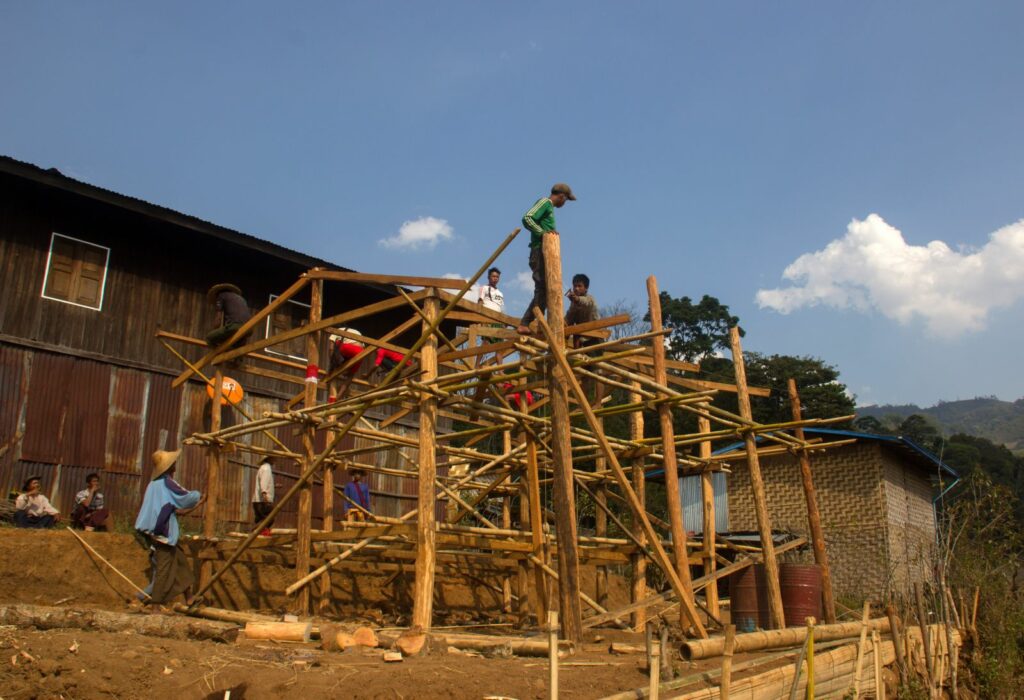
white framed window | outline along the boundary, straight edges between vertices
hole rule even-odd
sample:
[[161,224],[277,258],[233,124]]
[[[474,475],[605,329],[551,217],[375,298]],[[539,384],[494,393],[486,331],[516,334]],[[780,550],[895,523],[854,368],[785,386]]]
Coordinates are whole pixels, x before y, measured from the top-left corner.
[[[269,338],[280,333],[302,327],[308,323],[311,305],[289,299],[272,314],[267,317],[265,325],[265,338]],[[307,361],[305,354],[305,336],[299,336],[288,341],[265,348],[265,352],[303,362]],[[276,300],[278,295],[270,294],[269,302]]]
[[41,294],[44,298],[101,311],[104,296],[110,252],[110,248],[98,245],[79,239],[53,232],[51,240]]

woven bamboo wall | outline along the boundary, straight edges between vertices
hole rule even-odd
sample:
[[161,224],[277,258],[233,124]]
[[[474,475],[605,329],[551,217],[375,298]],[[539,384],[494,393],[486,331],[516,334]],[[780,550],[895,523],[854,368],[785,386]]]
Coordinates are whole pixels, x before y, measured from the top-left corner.
[[[877,443],[859,442],[812,455],[812,467],[836,595],[856,599],[882,596],[895,588],[900,590],[922,571],[927,550],[923,543],[934,540],[934,520],[930,506],[931,488],[926,477],[916,465],[909,465]],[[763,458],[761,462],[773,528],[808,535],[806,507],[797,460],[789,455]],[[747,463],[743,457],[730,462],[729,488],[730,530],[757,530]],[[809,552],[803,561],[812,561]]]

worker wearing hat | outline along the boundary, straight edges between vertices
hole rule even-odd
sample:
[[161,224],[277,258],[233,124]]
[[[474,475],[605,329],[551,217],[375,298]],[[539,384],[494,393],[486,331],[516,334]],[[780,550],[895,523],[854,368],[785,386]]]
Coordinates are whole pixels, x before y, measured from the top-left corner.
[[174,480],[175,464],[182,451],[157,451],[152,455],[153,471],[135,525],[136,529],[148,544],[151,553],[152,581],[147,591],[153,604],[163,604],[188,591],[194,583],[192,569],[186,556],[178,545],[180,531],[176,516],[192,510],[205,503],[205,496],[201,496],[200,491],[188,491]]
[[[220,283],[213,286],[208,290],[207,299],[215,308],[218,314],[218,326],[205,337],[209,346],[216,348],[231,338],[238,329],[250,319],[252,315],[247,302],[242,296],[240,288],[233,284],[227,283]],[[248,334],[235,343],[235,346],[243,345],[248,336]]]
[[531,232],[529,263],[534,284],[533,298],[522,317],[518,332],[525,335],[530,334],[529,324],[534,319],[533,310],[536,306],[544,313],[547,304],[546,275],[542,242],[544,233],[552,233],[558,235],[555,225],[554,209],[562,207],[568,201],[573,201],[577,199],[569,185],[564,183],[557,183],[552,186],[550,196],[539,198],[522,219],[523,226]]

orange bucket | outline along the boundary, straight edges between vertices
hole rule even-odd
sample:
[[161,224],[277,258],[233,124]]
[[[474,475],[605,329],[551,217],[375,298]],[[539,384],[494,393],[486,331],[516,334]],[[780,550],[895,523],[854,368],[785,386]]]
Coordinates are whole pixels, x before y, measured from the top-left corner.
[[[232,378],[224,376],[222,383],[221,405],[236,405],[240,403],[245,395],[241,384]],[[207,393],[211,400],[214,398],[214,387],[212,381],[207,384]]]

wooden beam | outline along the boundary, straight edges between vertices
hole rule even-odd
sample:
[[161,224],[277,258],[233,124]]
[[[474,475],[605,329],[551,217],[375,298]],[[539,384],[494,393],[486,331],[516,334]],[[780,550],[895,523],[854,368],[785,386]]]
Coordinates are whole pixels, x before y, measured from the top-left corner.
[[[553,487],[556,529],[559,546],[558,563],[559,579],[559,608],[564,638],[575,643],[582,642],[582,611],[580,602],[579,565],[570,428],[570,413],[566,373],[572,370],[555,363],[550,371],[551,420],[554,482]],[[555,233],[545,233],[542,240],[546,286],[548,321],[545,327],[550,329],[552,334],[548,339],[552,353],[564,352],[565,339],[564,330],[562,278],[559,236]]]
[[[203,536],[210,538],[216,536],[216,523],[218,515],[220,475],[220,470],[222,459],[222,450],[219,444],[213,443],[207,447],[206,453],[207,469],[206,494],[207,499],[203,514]],[[222,419],[222,400],[223,374],[221,369],[217,366],[213,379],[213,395],[210,400],[211,413],[210,426],[212,432],[220,431]],[[200,565],[200,585],[211,578],[212,566],[209,562]]]
[[[536,441],[531,434],[523,432],[526,449],[526,477],[529,493],[529,522],[534,556],[544,561],[544,524],[539,483],[538,454]],[[543,573],[538,567],[534,565],[535,605],[535,612],[539,625],[541,620],[546,619],[550,606],[547,583]],[[525,397],[520,395],[520,411],[527,412]]]
[[[821,569],[823,610],[826,623],[831,624],[836,622],[836,611],[829,563],[811,468],[809,452],[805,449],[800,449],[797,453],[808,514],[809,528],[815,561]],[[791,410],[794,421],[802,420],[801,404],[795,380],[789,377],[787,384]],[[804,432],[802,427],[796,427],[793,432],[799,440],[804,440]]]
[[[631,588],[631,602],[636,603],[646,598],[646,578],[647,558],[639,553],[631,556],[632,571]],[[646,482],[644,466],[644,454],[636,453],[631,458],[631,473],[632,485],[641,508],[646,508]],[[642,440],[644,433],[644,420],[642,410],[629,414],[630,440],[635,441]],[[634,631],[640,632],[645,628],[647,616],[645,607],[641,607],[633,611],[631,621]],[[633,519],[634,535],[642,546],[646,546],[646,533],[641,523],[635,518]],[[639,382],[631,382],[634,391],[629,396],[630,402],[638,402],[640,398],[639,392],[640,388]]]
[[[435,499],[436,457],[437,399],[433,394],[424,392],[421,396],[419,410],[419,466],[417,532],[416,537],[417,551],[413,600],[412,626],[426,632],[431,628],[436,555]],[[424,302],[423,336],[429,336],[420,349],[421,381],[430,383],[437,375],[437,339],[433,332],[438,316],[438,299],[429,296]]]
[[549,347],[556,362],[561,366],[567,377],[569,383],[579,402],[585,417],[600,445],[622,492],[625,496],[635,518],[640,521],[654,550],[654,556],[665,573],[680,602],[683,613],[681,617],[681,627],[685,627],[687,622],[695,629],[698,636],[706,638],[707,632],[698,614],[694,601],[693,592],[685,586],[676,573],[673,563],[664,549],[645,511],[641,505],[607,438],[601,430],[599,423],[588,402],[585,394],[572,373],[565,355],[559,346],[552,344],[553,339],[557,337],[547,324],[538,309],[534,309],[535,316],[549,342]]
[[[312,493],[311,484],[308,480],[300,487],[297,514],[296,559],[296,574],[300,579],[309,573],[312,518]],[[316,436],[316,426],[311,424],[303,428],[302,440],[304,457],[302,465],[304,470],[311,469],[316,462],[315,440]],[[309,314],[309,326],[315,326],[322,318],[323,280],[316,280],[311,286],[311,302]],[[319,333],[313,332],[306,335],[306,356],[310,369],[317,368],[319,361]],[[317,405],[318,373],[314,375],[306,384],[304,391],[304,401],[306,409]],[[310,592],[308,588],[303,588],[296,601],[298,614],[307,615],[310,611]]]
[[[781,629],[785,627],[785,617],[782,603],[778,564],[775,552],[763,478],[760,467],[755,435],[747,430],[744,435],[756,516],[764,560],[768,591],[768,603],[771,623],[774,628]],[[736,378],[737,393],[740,415],[745,421],[752,421],[752,413],[746,381],[745,367],[738,327],[734,326],[730,330],[730,341]]]
[[466,285],[466,281],[460,279],[394,275],[340,271],[316,270],[309,273],[309,278],[341,282],[350,282],[402,286],[413,286],[452,289],[461,289]]
[[[666,498],[676,571],[685,589],[692,585],[686,546],[686,533],[683,523],[679,484],[678,467],[671,407],[668,403],[658,403],[657,410],[661,439]],[[656,279],[654,275],[647,277],[647,288],[649,299],[649,313],[652,331],[657,332],[663,330],[660,297]],[[667,383],[666,378],[667,374],[664,342],[653,342],[651,346],[655,381],[663,386]]]

